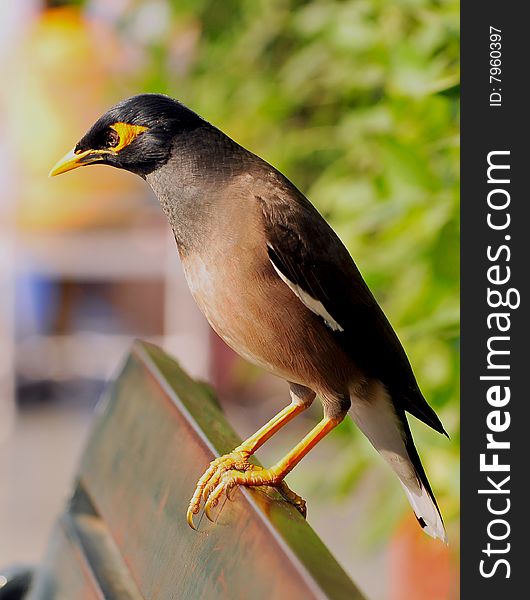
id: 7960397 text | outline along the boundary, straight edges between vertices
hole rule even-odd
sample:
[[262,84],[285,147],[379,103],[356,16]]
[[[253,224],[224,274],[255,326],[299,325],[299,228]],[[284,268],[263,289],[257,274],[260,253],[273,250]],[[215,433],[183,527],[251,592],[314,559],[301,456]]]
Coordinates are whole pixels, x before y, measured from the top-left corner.
[[490,86],[489,105],[493,107],[502,106],[502,90],[501,85],[502,81],[501,77],[502,53],[502,31],[490,25],[489,32],[489,38],[490,42],[489,47],[489,80]]

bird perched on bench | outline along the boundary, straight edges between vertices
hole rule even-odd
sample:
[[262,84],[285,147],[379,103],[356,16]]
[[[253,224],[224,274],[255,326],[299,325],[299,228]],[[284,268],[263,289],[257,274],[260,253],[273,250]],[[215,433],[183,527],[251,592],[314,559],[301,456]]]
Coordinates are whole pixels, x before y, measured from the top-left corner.
[[[190,526],[202,503],[209,519],[211,509],[236,486],[273,485],[304,512],[305,502],[287,487],[283,479],[315,445],[349,414],[397,475],[423,530],[433,537],[447,540],[442,518],[412,438],[406,415],[407,411],[440,433],[446,434],[442,424],[421,393],[403,347],[342,242],[305,196],[284,175],[177,101],[161,94],[144,94],[120,102],[100,118],[70,152],[50,171],[53,176],[88,164],[105,164],[135,173],[151,184],[171,225],[190,291],[216,333],[241,356],[286,380],[290,387],[291,403],[232,452],[213,461],[196,486],[187,514]],[[323,418],[308,435],[272,468],[263,469],[250,463],[248,458],[288,422],[311,405],[317,393],[323,405]]]

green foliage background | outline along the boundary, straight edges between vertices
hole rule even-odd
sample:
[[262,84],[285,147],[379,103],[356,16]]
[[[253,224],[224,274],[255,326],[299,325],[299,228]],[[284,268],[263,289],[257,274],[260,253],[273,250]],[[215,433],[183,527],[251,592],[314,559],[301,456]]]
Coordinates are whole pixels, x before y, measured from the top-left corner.
[[[285,173],[313,202],[341,236],[404,343],[425,396],[440,415],[451,437],[451,443],[421,425],[412,424],[424,461],[448,522],[456,528],[458,518],[459,410],[458,399],[459,349],[459,6],[457,0],[253,0],[173,0],[169,2],[171,25],[164,36],[146,44],[147,61],[135,82],[136,89],[165,92],[180,99]],[[348,493],[377,456],[358,443],[357,434],[343,426],[341,444],[354,444],[350,467],[334,480],[335,493]],[[396,505],[407,511],[405,498],[393,480],[377,509],[389,518],[380,520],[383,528],[399,516]],[[177,37],[189,40],[189,48],[173,46]],[[121,25],[125,32],[134,15],[134,8]]]

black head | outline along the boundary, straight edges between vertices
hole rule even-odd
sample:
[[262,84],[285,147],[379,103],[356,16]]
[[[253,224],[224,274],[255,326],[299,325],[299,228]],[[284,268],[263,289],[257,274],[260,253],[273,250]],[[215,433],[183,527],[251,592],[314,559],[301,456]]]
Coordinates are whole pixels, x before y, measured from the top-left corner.
[[169,158],[175,137],[206,125],[204,120],[182,104],[167,96],[156,94],[143,94],[125,100],[114,106],[98,120],[78,143],[75,148],[56,164],[49,175],[57,175],[81,166],[95,163],[106,164],[130,171],[144,177],[165,163]]

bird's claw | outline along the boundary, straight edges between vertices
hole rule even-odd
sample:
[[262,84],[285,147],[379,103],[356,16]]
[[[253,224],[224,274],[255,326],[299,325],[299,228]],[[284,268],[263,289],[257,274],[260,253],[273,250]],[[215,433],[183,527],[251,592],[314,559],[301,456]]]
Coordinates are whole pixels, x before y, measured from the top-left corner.
[[283,480],[277,487],[278,491],[283,498],[294,506],[301,514],[305,519],[307,515],[307,508],[306,501],[300,496],[290,489]]
[[197,529],[194,523],[193,519],[199,511],[199,507],[195,508],[190,505],[190,506],[187,511],[187,520],[188,524],[192,529],[197,530]]
[[194,493],[189,504],[187,512],[187,522],[194,530],[196,528],[192,519],[200,512],[201,503],[204,503],[205,511],[206,516],[211,520],[211,509],[217,505],[218,500],[214,503],[208,503],[208,501],[218,486],[224,473],[233,469],[240,471],[260,468],[248,462],[248,453],[236,450],[231,453],[217,458],[213,460],[208,468],[199,480]]
[[214,520],[211,515],[211,511],[219,504],[220,499],[224,493],[228,500],[232,500],[231,495],[232,490],[236,487],[237,483],[236,480],[238,473],[237,471],[228,471],[223,474],[219,482],[210,494],[205,502],[204,509],[205,514],[209,520],[213,522]]
[[204,513],[209,520],[215,522],[211,512],[219,503],[224,492],[228,500],[232,500],[233,490],[239,485],[248,485],[252,486],[267,485],[275,487],[284,499],[295,506],[302,516],[306,517],[306,502],[288,487],[284,480],[279,481],[273,470],[269,471],[248,462],[248,453],[236,450],[229,454],[218,458],[211,462],[209,467],[199,480],[187,511],[187,521],[191,528],[196,529],[192,518],[200,512],[201,504],[204,504]]

